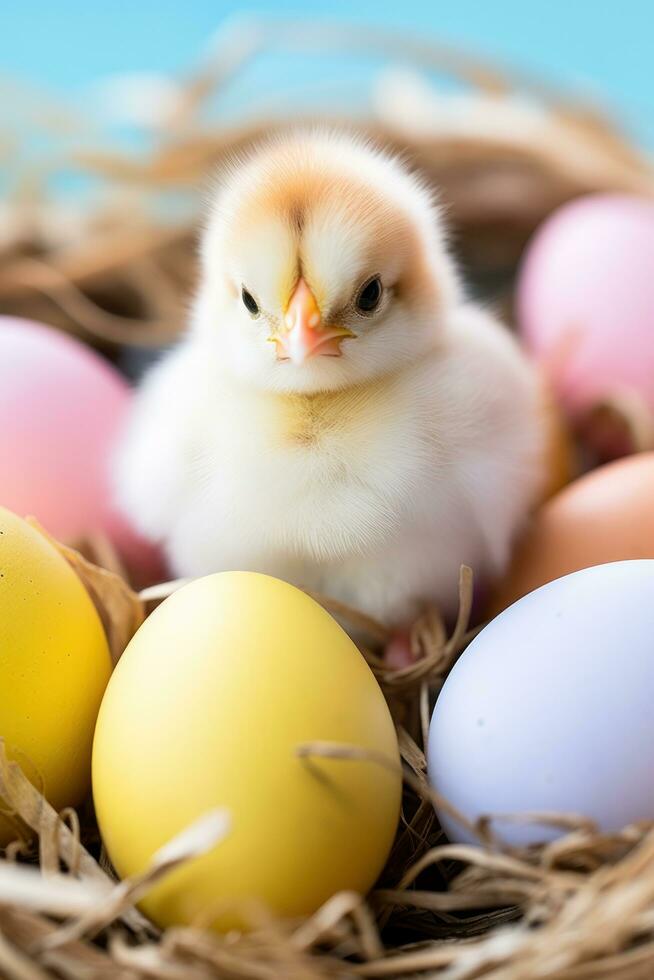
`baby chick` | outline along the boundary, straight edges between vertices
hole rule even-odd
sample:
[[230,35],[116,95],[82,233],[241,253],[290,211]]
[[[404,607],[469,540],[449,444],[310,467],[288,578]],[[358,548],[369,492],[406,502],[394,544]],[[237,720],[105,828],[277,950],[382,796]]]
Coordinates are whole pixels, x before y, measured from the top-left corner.
[[406,626],[426,604],[437,602],[447,615],[456,608],[458,569],[465,562],[483,577],[499,573],[507,561],[512,537],[525,517],[544,478],[544,421],[538,380],[507,331],[492,316],[466,301],[444,238],[442,215],[423,183],[396,160],[345,134],[295,132],[266,144],[235,164],[213,201],[202,242],[202,275],[187,334],[146,377],[118,460],[117,485],[121,507],[144,535],[163,543],[175,573],[189,577],[227,569],[258,570],[347,602],[395,628]]

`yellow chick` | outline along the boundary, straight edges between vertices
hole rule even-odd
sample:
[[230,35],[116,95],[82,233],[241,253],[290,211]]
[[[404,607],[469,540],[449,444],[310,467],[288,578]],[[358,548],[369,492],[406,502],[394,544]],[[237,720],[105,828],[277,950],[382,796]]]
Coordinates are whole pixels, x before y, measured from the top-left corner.
[[490,315],[466,300],[444,237],[442,214],[424,183],[397,160],[348,135],[298,131],[270,141],[234,164],[212,201],[202,241],[202,274],[187,333],[146,377],[117,463],[117,489],[123,510],[143,533],[164,545],[175,574],[194,576],[226,569],[258,570],[350,603],[392,627],[404,627],[427,604],[437,602],[447,614],[455,610],[459,565],[467,562],[481,577],[499,573],[508,559],[511,541],[544,482],[545,432],[539,381],[507,331]]

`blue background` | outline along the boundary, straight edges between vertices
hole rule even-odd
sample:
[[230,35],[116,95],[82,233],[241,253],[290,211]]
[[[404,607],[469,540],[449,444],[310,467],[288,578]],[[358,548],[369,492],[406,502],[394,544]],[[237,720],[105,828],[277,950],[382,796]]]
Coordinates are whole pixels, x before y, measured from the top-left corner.
[[[593,96],[613,107],[625,126],[654,147],[654,4],[649,0],[561,0],[525,2],[518,0],[396,0],[392,5],[373,0],[354,3],[341,0],[303,5],[278,0],[248,4],[205,0],[40,0],[0,1],[0,72],[21,77],[80,98],[86,85],[98,77],[125,70],[144,69],[182,71],[187,69],[225,16],[238,12],[290,15],[325,15],[401,26],[496,57]],[[307,78],[315,68],[304,60],[299,68],[281,60],[274,67],[277,81],[292,85]]]

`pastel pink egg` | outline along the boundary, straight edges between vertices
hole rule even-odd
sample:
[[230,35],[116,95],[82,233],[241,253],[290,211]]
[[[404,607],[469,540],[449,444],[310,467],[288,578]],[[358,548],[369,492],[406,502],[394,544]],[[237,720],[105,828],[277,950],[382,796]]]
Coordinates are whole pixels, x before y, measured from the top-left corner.
[[607,397],[634,393],[654,408],[654,201],[633,196],[603,194],[579,198],[559,209],[540,227],[528,247],[518,279],[517,312],[519,325],[528,348],[546,367],[554,387],[565,406],[574,414]]
[[98,530],[110,536],[127,561],[148,577],[155,575],[158,562],[155,552],[125,522],[111,504],[110,458],[129,410],[132,395],[127,381],[104,359],[78,341],[52,328],[22,319],[0,316],[0,504],[23,516],[34,515],[48,531],[61,540],[71,541]]

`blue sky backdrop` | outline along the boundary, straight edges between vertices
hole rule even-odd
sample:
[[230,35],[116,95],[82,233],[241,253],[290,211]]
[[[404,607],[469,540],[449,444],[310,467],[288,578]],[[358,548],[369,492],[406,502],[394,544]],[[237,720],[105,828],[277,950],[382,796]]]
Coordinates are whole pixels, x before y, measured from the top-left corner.
[[[389,4],[379,0],[333,0],[302,4],[279,0],[246,4],[223,0],[22,0],[0,0],[0,71],[79,97],[93,79],[127,70],[159,70],[182,71],[188,67],[224,18],[239,12],[287,16],[313,14],[402,27],[502,59],[566,86],[575,87],[613,106],[626,126],[654,148],[654,3],[650,0],[428,0],[402,0]],[[297,64],[282,58],[272,66],[278,81],[292,89],[325,70],[307,58]]]

